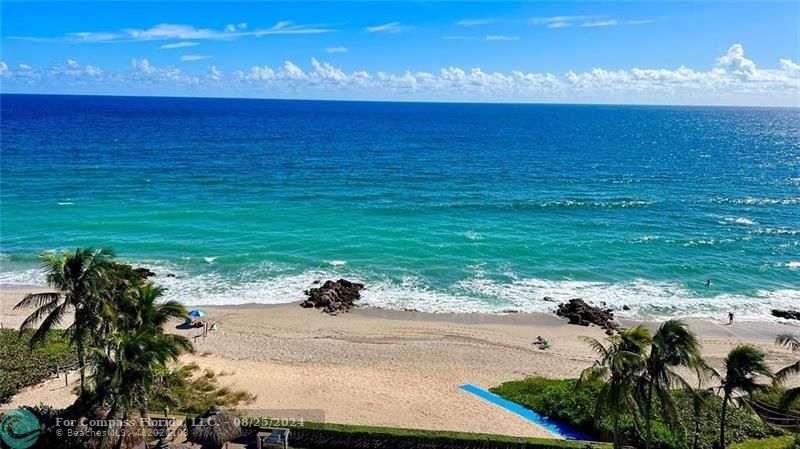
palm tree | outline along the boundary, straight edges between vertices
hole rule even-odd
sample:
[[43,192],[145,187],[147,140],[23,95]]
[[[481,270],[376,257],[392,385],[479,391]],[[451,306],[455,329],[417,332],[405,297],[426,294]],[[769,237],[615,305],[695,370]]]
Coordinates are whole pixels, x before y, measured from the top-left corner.
[[[787,347],[793,352],[800,352],[800,337],[788,332],[778,336],[775,343]],[[782,383],[791,376],[800,374],[800,360],[797,360],[796,362],[785,367],[776,373],[775,378],[775,383]],[[781,398],[780,405],[783,408],[787,408],[800,397],[800,387],[794,387],[785,391]]]
[[675,370],[679,367],[687,367],[697,370],[698,378],[705,365],[700,354],[700,345],[696,336],[685,323],[679,320],[668,320],[661,325],[653,337],[649,355],[646,361],[646,366],[643,374],[639,379],[638,389],[644,411],[646,431],[646,448],[650,449],[652,440],[652,412],[654,395],[664,407],[665,416],[675,419],[676,413],[673,399],[670,392],[673,387],[678,386],[691,390],[689,383]]
[[749,345],[739,345],[728,353],[723,362],[725,369],[725,375],[722,379],[723,400],[721,410],[719,448],[725,448],[725,437],[727,408],[734,392],[743,392],[751,396],[755,392],[767,389],[765,385],[757,383],[756,377],[760,375],[770,378],[774,376],[765,361],[765,354],[754,347]]
[[606,381],[599,394],[595,414],[599,416],[602,410],[606,410],[612,419],[614,448],[620,448],[620,437],[619,433],[620,417],[626,412],[631,412],[635,414],[637,407],[634,397],[636,378],[645,370],[647,357],[646,350],[653,340],[650,332],[644,327],[640,325],[626,330],[617,335],[606,338],[607,346],[596,339],[588,337],[581,337],[601,357],[593,365],[582,372],[577,385],[580,387],[586,383],[602,380]]
[[76,349],[80,371],[80,386],[81,394],[85,393],[85,377],[86,343],[90,336],[95,335],[102,321],[100,296],[109,281],[106,269],[114,255],[112,251],[104,249],[96,250],[88,248],[76,250],[74,254],[65,252],[60,256],[50,253],[40,255],[45,273],[46,283],[57,291],[42,293],[28,294],[16,305],[14,309],[37,307],[22,323],[20,330],[32,329],[37,323],[41,323],[31,339],[31,345],[40,342],[52,330],[58,326],[70,310],[74,311],[74,321],[66,330],[71,333],[71,343]]
[[[138,410],[143,417],[147,411],[148,395],[156,378],[164,371],[168,363],[176,360],[183,352],[192,350],[191,344],[186,337],[163,333],[163,325],[171,318],[186,318],[186,308],[174,301],[157,302],[164,290],[148,282],[131,290],[128,294],[116,298],[115,309],[117,313],[104,347],[92,348],[92,360],[95,366],[95,373],[92,379],[91,390],[94,402],[108,407],[110,419],[119,418],[124,422],[130,418],[131,413]],[[120,446],[124,438],[124,425],[115,445]]]

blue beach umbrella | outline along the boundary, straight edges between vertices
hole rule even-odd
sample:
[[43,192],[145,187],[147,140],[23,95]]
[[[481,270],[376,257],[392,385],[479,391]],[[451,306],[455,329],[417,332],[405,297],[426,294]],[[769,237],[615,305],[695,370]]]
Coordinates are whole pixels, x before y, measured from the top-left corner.
[[206,311],[201,309],[193,309],[188,312],[188,316],[192,319],[196,319],[207,316],[208,315]]

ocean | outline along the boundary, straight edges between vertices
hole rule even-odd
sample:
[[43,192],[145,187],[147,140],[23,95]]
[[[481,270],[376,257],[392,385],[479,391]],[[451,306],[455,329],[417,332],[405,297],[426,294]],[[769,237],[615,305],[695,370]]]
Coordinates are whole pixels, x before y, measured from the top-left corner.
[[375,306],[439,312],[550,311],[559,302],[576,296],[617,309],[620,316],[643,318],[689,316],[725,319],[731,310],[741,319],[770,320],[770,308],[800,308],[800,109],[344,102],[222,99],[4,95],[0,96],[0,284],[42,284],[36,254],[90,246],[112,248],[121,258],[153,269],[170,298],[193,304],[281,303],[299,300],[313,281],[340,277],[365,282],[364,303]]

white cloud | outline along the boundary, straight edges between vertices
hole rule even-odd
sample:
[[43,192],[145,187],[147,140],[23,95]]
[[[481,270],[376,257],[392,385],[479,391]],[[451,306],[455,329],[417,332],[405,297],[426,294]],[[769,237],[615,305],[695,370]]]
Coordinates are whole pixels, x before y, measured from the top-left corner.
[[606,19],[608,20],[588,21],[581,24],[580,23],[580,27],[609,27],[618,25],[618,21],[614,19]]
[[283,73],[290,79],[305,79],[305,74],[301,68],[292,62],[288,60],[284,62]]
[[565,15],[563,16],[535,17],[530,19],[531,23],[538,25],[543,25],[549,28],[563,28],[570,27],[575,25],[586,28],[597,27],[605,27],[616,26],[621,24],[628,25],[641,25],[653,23],[656,20],[648,19],[643,19],[629,20],[621,22],[619,20],[603,15]]
[[325,49],[326,53],[345,53],[349,50],[346,47],[342,46],[338,46],[334,47],[329,47]]
[[245,30],[248,28],[248,24],[243,22],[244,23],[234,24],[229,24],[225,26],[225,32],[234,32],[238,31]]
[[220,70],[214,65],[209,66],[209,67],[207,71],[207,76],[209,80],[217,82],[222,81],[224,77],[224,73]]
[[732,70],[734,74],[741,76],[749,77],[753,76],[758,72],[755,64],[752,60],[748,59],[744,56],[744,49],[742,45],[737,43],[732,45],[728,50],[726,54],[716,60],[719,67]]
[[490,24],[494,20],[485,18],[483,19],[464,19],[457,22],[456,21],[456,25],[464,27],[469,27],[480,26]]
[[70,60],[43,70],[22,64],[12,67],[4,62],[0,66],[4,89],[31,91],[35,87],[58,86],[60,92],[80,93],[85,86],[107,86],[109,92],[137,90],[146,93],[161,91],[172,93],[185,92],[214,95],[322,98],[543,102],[698,104],[800,105],[800,64],[789,59],[780,59],[776,68],[761,68],[745,56],[744,47],[734,43],[720,58],[710,58],[709,69],[699,70],[681,66],[674,68],[633,68],[625,70],[611,70],[599,67],[583,72],[569,71],[563,74],[518,71],[498,72],[479,68],[444,67],[437,71],[407,71],[398,73],[350,71],[313,58],[306,69],[289,60],[278,67],[254,66],[247,70],[224,71],[213,65],[192,75],[174,67],[156,67],[146,59],[133,59],[129,70],[106,71]]
[[[329,33],[336,30],[328,27],[312,25],[297,25],[289,21],[281,21],[269,28],[264,28],[249,30],[247,23],[231,24],[226,25],[221,31],[210,28],[197,28],[192,25],[163,23],[146,29],[129,28],[114,32],[92,32],[84,31],[67,33],[64,38],[70,42],[101,43],[170,40],[231,40],[243,37],[258,37],[272,35],[313,34]],[[36,39],[47,40],[47,38],[15,36],[14,39]]]
[[534,17],[530,19],[531,23],[538,25],[547,25],[555,23],[569,23],[577,21],[599,19],[605,16],[599,15],[573,15],[571,16],[565,15],[562,16]]
[[184,41],[180,42],[162,45],[158,48],[163,49],[168,49],[187,48],[194,47],[200,45],[198,42]]
[[491,41],[512,41],[519,40],[519,37],[515,36],[499,35],[486,35],[484,40]]
[[651,19],[639,19],[637,20],[629,20],[624,23],[627,25],[639,25],[650,24],[655,23],[655,20]]
[[90,65],[83,66],[75,60],[68,58],[64,64],[59,63],[50,68],[50,74],[56,76],[64,76],[76,78],[81,78],[85,77],[92,78],[98,78],[103,76],[104,72],[103,70],[96,66]]
[[208,55],[193,55],[189,54],[191,55],[182,55],[179,60],[186,62],[190,62],[204,60],[212,58],[214,56]]
[[198,77],[191,75],[185,74],[179,69],[172,67],[157,67],[150,63],[147,58],[137,59],[133,58],[131,62],[132,73],[128,74],[118,74],[108,81],[119,82],[127,84],[134,82],[141,82],[145,88],[151,84],[169,83],[180,86],[185,85],[197,85],[200,81]]
[[366,27],[365,30],[370,33],[382,32],[387,33],[395,33],[403,31],[408,27],[403,26],[398,22],[391,22],[380,25]]

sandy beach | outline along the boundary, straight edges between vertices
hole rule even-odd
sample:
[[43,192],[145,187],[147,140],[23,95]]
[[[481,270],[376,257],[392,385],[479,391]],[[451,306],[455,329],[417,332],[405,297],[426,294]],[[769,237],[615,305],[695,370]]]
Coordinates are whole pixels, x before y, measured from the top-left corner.
[[[330,316],[292,304],[270,306],[254,305],[207,307],[210,322],[217,322],[218,330],[196,340],[196,353],[183,359],[222,374],[219,381],[257,395],[256,401],[242,409],[320,409],[328,422],[549,437],[554,436],[546,430],[458,389],[459,384],[471,383],[487,389],[508,380],[530,376],[575,377],[596,358],[577,337],[583,335],[601,338],[605,335],[600,328],[572,326],[554,316],[538,314],[483,315],[479,314],[432,314],[374,309],[356,310],[348,314]],[[799,332],[799,325],[758,322],[738,322],[733,325],[690,319],[690,325],[700,337],[705,357],[717,368],[723,355],[737,344],[748,342],[767,352],[770,364],[777,368],[793,360],[789,351],[772,344],[776,335],[785,331]],[[72,400],[61,379],[27,389],[15,397],[12,406],[41,403],[62,407]],[[25,293],[42,290],[34,287],[0,288],[0,321],[5,328],[17,327],[28,313],[11,309]],[[543,352],[530,344],[539,334],[552,341],[552,348]],[[169,329],[192,338],[198,330],[180,330],[174,322]],[[659,323],[646,323],[654,328]]]

